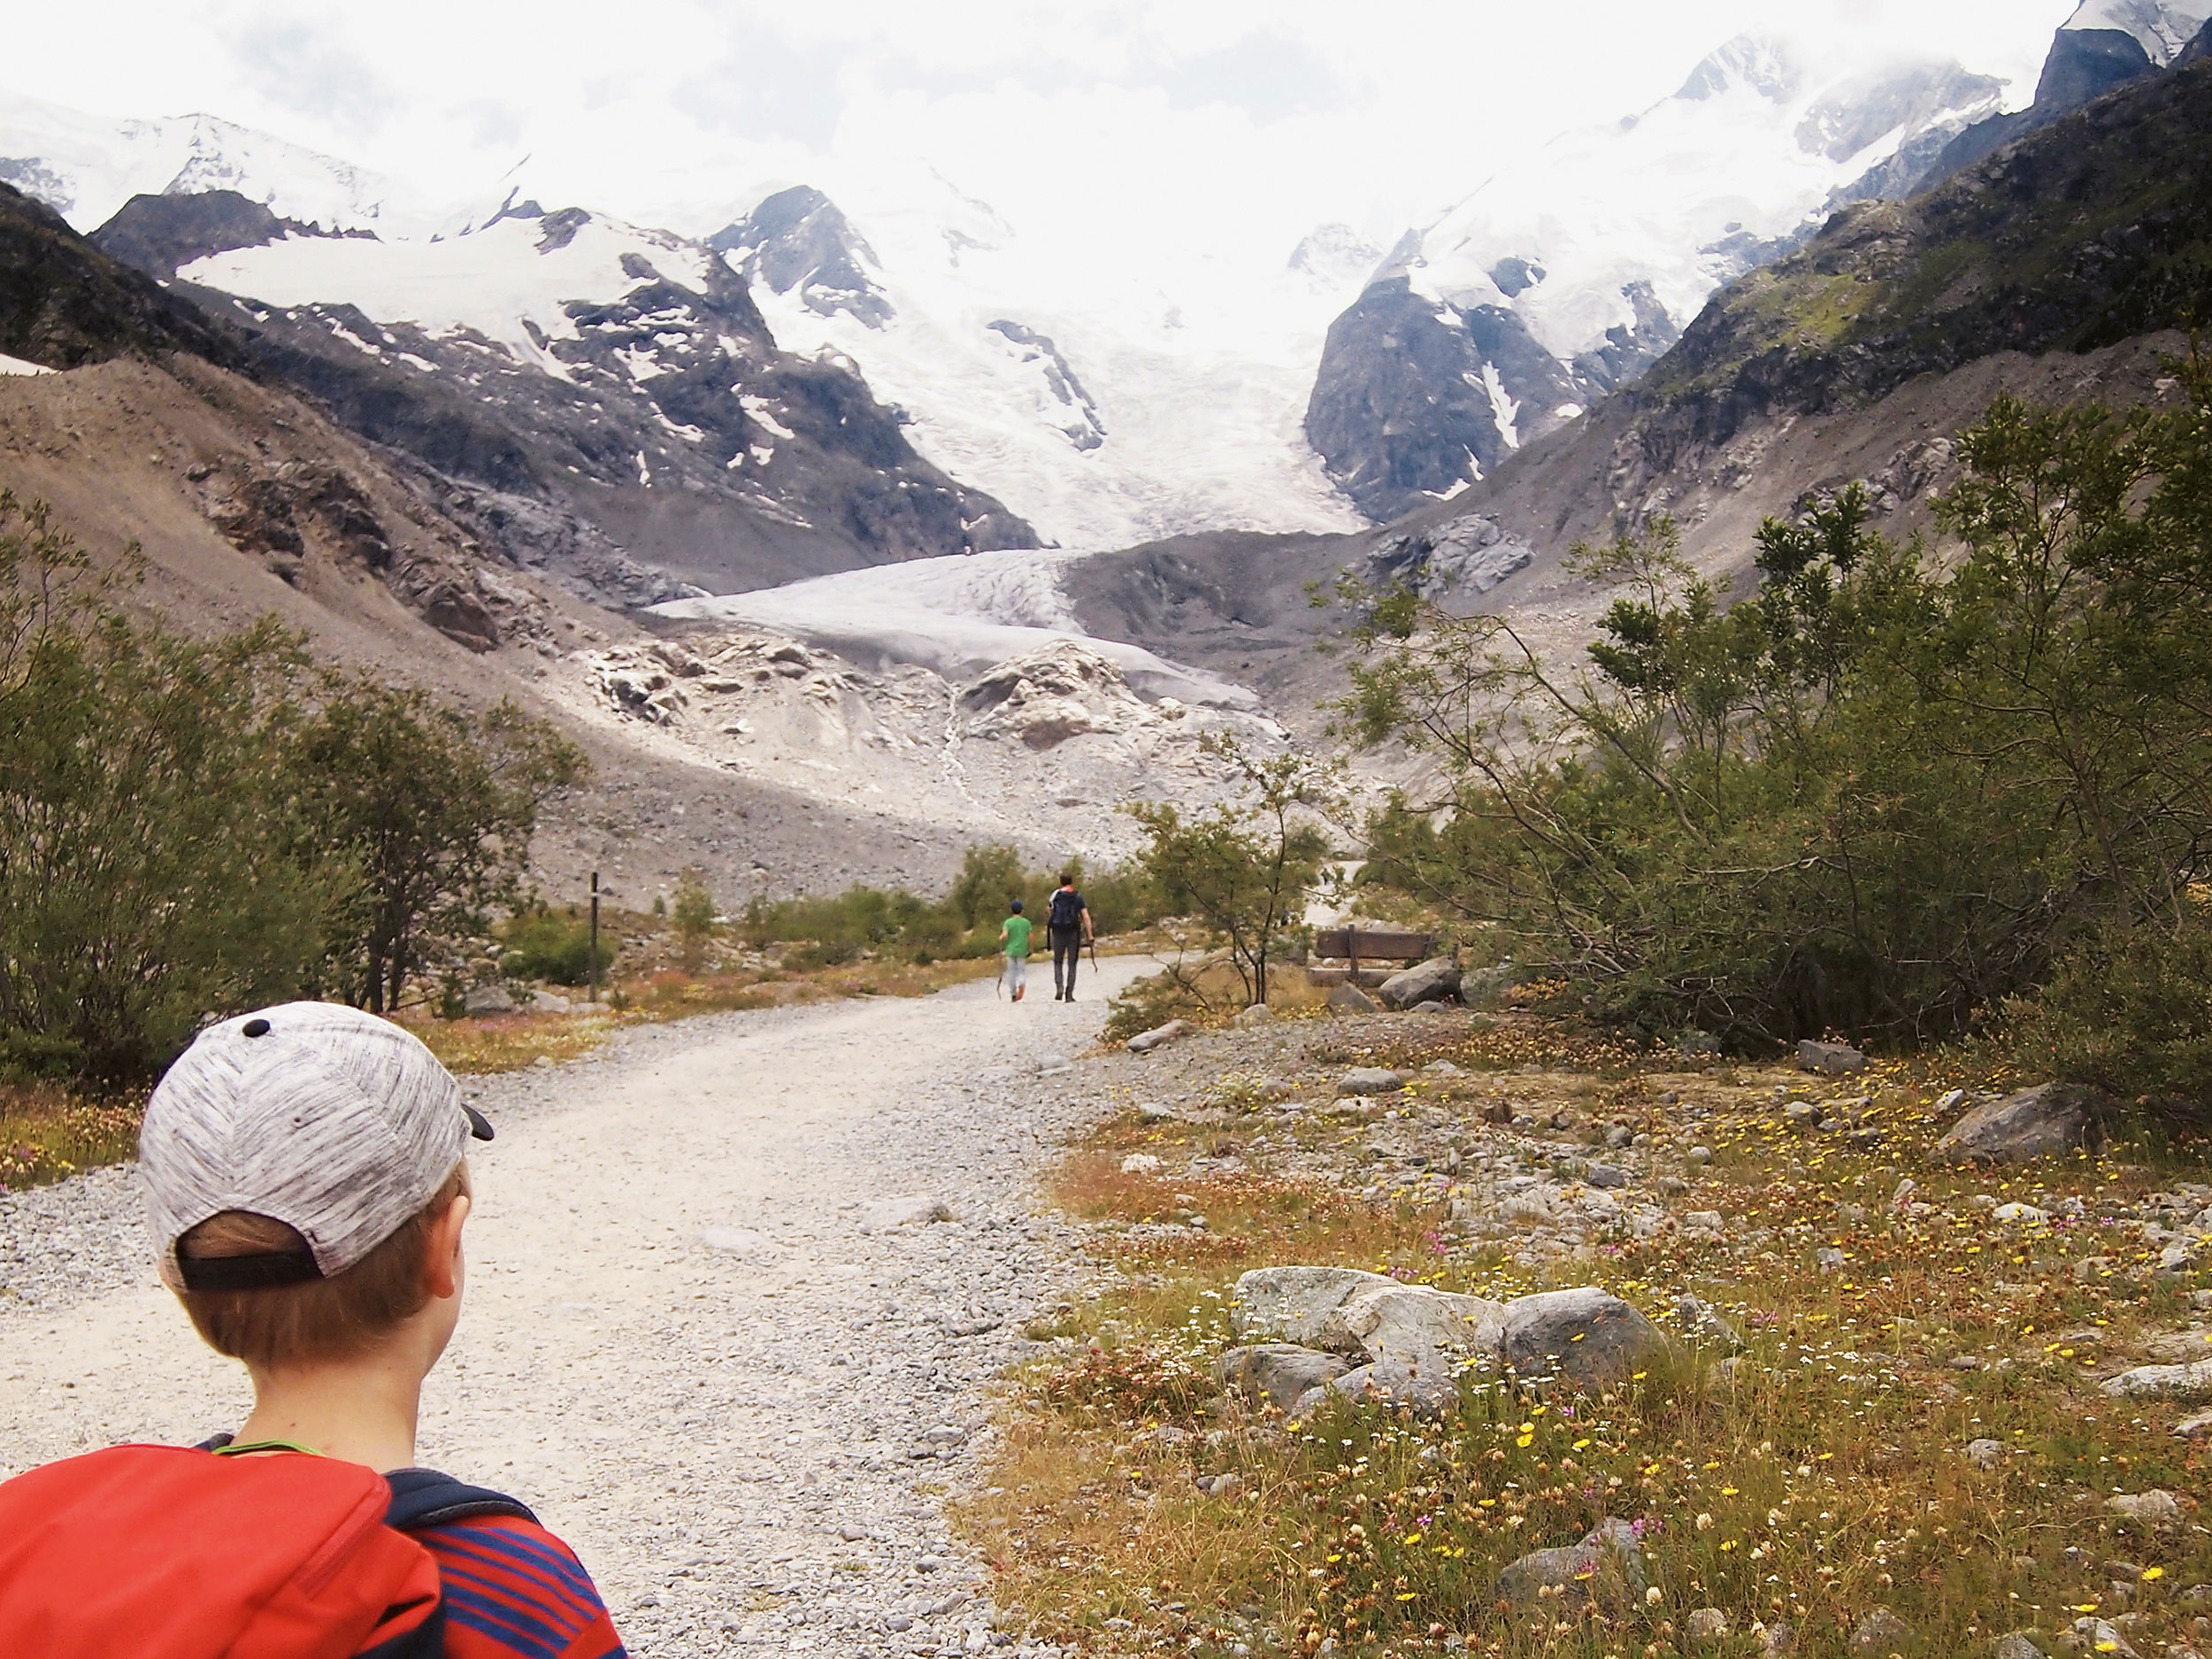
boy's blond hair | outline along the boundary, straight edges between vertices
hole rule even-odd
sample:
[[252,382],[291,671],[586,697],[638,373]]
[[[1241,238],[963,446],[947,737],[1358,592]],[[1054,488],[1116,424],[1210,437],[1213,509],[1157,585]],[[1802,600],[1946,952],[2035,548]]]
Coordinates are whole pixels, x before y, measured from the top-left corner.
[[[353,1265],[331,1277],[265,1287],[217,1290],[184,1288],[173,1270],[164,1272],[200,1334],[216,1351],[263,1371],[355,1358],[423,1308],[429,1298],[424,1275],[431,1230],[456,1200],[470,1192],[467,1166],[458,1164],[425,1206]],[[228,1210],[210,1217],[183,1233],[175,1245],[180,1257],[204,1260],[298,1252],[307,1248],[302,1234],[284,1222],[245,1210]]]

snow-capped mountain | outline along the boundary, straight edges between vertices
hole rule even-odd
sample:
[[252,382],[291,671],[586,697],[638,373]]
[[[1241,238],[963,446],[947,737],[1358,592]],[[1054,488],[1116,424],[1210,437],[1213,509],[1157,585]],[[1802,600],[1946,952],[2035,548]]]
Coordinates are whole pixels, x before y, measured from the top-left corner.
[[1305,427],[1333,480],[1371,517],[1380,521],[1463,487],[1523,443],[1576,417],[1596,397],[1632,380],[1665,350],[1716,288],[1784,249],[1875,174],[1881,195],[1909,190],[1951,137],[1997,107],[2001,83],[1948,62],[1917,61],[1841,75],[1824,74],[1778,42],[1746,35],[1700,62],[1677,93],[1638,116],[1565,134],[1486,182],[1434,224],[1407,234],[1330,331]]
[[390,180],[271,134],[200,113],[171,119],[114,120],[34,99],[12,96],[0,103],[0,180],[46,203],[82,233],[108,221],[134,195],[186,195],[217,190],[234,190],[283,219],[330,230],[429,230],[431,218],[401,204]]
[[1329,319],[1356,290],[1374,255],[1340,226],[1326,227],[1292,253],[1240,265],[1167,246],[1135,277],[1126,265],[1078,269],[1031,243],[993,210],[922,169],[840,185],[838,200],[809,184],[779,189],[706,241],[747,278],[776,338],[785,349],[855,363],[877,395],[901,409],[916,449],[957,478],[980,480],[1055,544],[1121,546],[1199,527],[1314,531],[1353,528],[1359,519],[1324,474],[1301,429],[1302,406]]

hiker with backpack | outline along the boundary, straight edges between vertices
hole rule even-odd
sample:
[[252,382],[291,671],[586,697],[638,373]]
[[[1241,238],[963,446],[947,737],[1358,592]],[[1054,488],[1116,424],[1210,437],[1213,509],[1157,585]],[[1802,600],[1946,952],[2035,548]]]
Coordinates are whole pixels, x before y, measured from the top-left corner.
[[516,1500],[414,1465],[420,1392],[457,1328],[465,1276],[461,1236],[472,1206],[466,1146],[493,1133],[428,1049],[397,1026],[346,1006],[298,1002],[222,1022],[203,1032],[153,1091],[141,1129],[139,1171],[162,1277],[208,1344],[247,1367],[255,1403],[242,1426],[196,1447],[120,1446],[39,1467],[0,1486],[0,1647],[43,1659],[621,1659],[625,1648],[577,1556]]
[[1033,922],[1024,915],[1024,901],[1016,897],[1010,903],[1010,915],[1002,926],[999,942],[1004,956],[1003,984],[1010,991],[1010,1000],[1018,1003],[1025,995],[1026,961],[1030,953]]
[[1056,1000],[1073,1002],[1076,980],[1083,945],[1093,939],[1093,926],[1087,903],[1076,887],[1073,872],[1063,872],[1058,887],[1051,896],[1047,920],[1053,952]]

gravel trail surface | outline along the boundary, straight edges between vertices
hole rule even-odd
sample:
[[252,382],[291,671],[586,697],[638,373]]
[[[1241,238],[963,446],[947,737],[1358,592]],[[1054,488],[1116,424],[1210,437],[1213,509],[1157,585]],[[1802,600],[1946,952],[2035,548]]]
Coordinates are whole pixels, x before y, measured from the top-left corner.
[[[466,1238],[472,1273],[458,1339],[426,1390],[419,1460],[521,1496],[585,1558],[634,1654],[678,1656],[779,1648],[827,1655],[978,1652],[995,1645],[980,1574],[946,1533],[941,1507],[987,1435],[985,1386],[1023,1348],[1020,1324],[1071,1293],[1079,1274],[1074,1233],[1038,1214],[1033,1179],[1060,1135],[1096,1110],[1077,1073],[1039,1071],[1094,1038],[1108,996],[1144,964],[1110,959],[1075,1003],[999,1002],[988,982],[927,997],[715,1017],[630,1032],[599,1057],[468,1083],[500,1136],[472,1156],[478,1198]],[[204,1349],[153,1273],[128,1171],[104,1171],[0,1202],[0,1473],[119,1440],[187,1441],[235,1425],[249,1402],[242,1372]],[[891,1225],[912,1199],[941,1200],[955,1219]]]

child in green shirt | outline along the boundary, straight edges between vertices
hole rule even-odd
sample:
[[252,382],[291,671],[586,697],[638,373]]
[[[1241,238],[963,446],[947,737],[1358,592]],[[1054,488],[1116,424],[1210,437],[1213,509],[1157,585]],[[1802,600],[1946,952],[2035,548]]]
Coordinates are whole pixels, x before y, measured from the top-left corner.
[[1005,983],[1010,989],[1011,1001],[1018,1002],[1024,996],[1026,960],[1030,953],[1030,942],[1033,923],[1022,914],[1024,907],[1022,900],[1014,899],[1010,906],[1011,913],[1003,925],[1000,941],[1006,958]]

